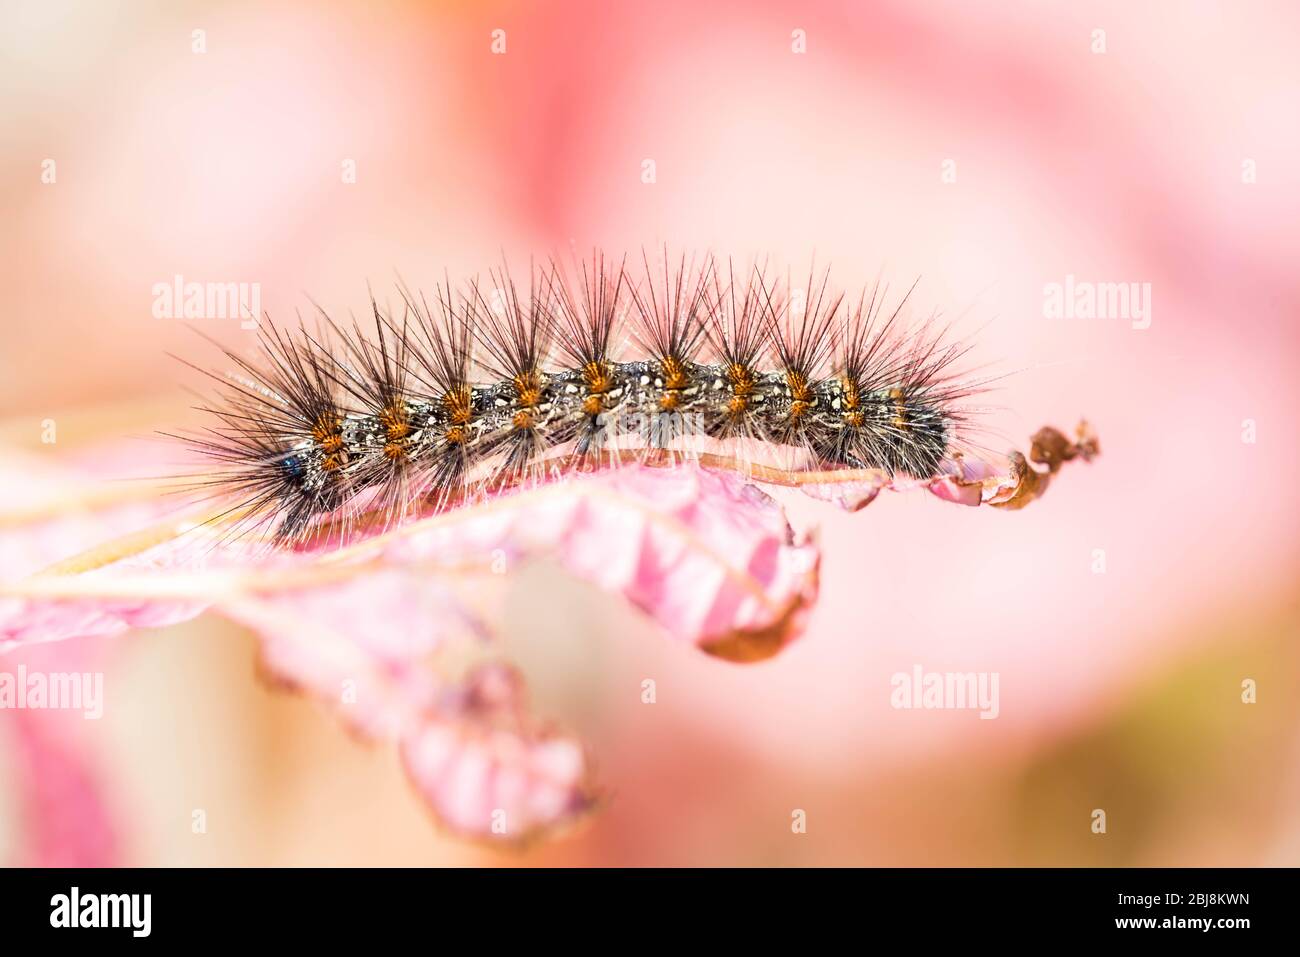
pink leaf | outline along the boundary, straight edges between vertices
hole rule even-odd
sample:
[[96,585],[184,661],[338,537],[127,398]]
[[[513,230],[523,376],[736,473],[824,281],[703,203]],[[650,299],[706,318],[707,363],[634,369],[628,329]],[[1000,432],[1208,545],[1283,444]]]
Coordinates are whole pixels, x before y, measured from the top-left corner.
[[574,820],[590,809],[597,800],[581,745],[532,722],[524,709],[522,684],[516,672],[502,665],[488,665],[474,671],[459,690],[462,722],[424,723],[402,741],[402,758],[409,777],[425,796],[439,821],[456,832],[474,834],[488,833],[522,842],[563,822]]
[[309,692],[364,737],[397,741],[411,779],[440,820],[458,832],[519,841],[577,818],[596,801],[582,745],[527,715],[520,681],[500,662],[480,661],[458,676],[442,652],[467,645],[485,654],[491,642],[491,627],[474,608],[476,585],[499,562],[507,569],[528,556],[549,556],[573,574],[628,599],[673,637],[734,661],[769,657],[798,635],[817,590],[817,549],[795,537],[777,503],[734,475],[687,466],[673,469],[625,467],[494,496],[480,503],[437,514],[341,548],[267,554],[238,541],[214,545],[207,534],[180,533],[182,522],[102,547],[51,572],[8,586],[0,603],[0,640],[5,647],[182,621],[210,608],[253,629],[260,636],[263,667],[273,681]]
[[[660,460],[659,466],[626,465],[496,494],[345,545],[268,553],[245,540],[225,541],[196,519],[171,519],[87,550],[43,573],[0,587],[0,651],[28,644],[176,623],[211,609],[250,628],[259,636],[265,674],[279,684],[302,690],[333,709],[358,735],[397,742],[410,779],[441,822],[460,833],[486,838],[522,841],[576,819],[597,802],[582,744],[527,714],[521,680],[505,663],[489,660],[493,628],[478,609],[485,586],[525,558],[543,556],[639,608],[669,636],[734,662],[768,659],[801,634],[818,589],[819,549],[794,534],[777,502],[736,473],[736,463],[701,454],[709,468]],[[869,471],[794,473],[753,465],[744,469],[747,478],[795,486],[854,511],[873,501],[881,490],[923,487],[950,502],[1018,508],[1037,497],[1063,462],[1096,454],[1096,439],[1082,426],[1076,444],[1050,428],[1036,435],[1029,460],[1013,452],[1009,473],[978,462],[952,461],[937,479],[907,482]],[[33,555],[49,555],[55,543],[85,545],[162,515],[160,505],[140,501],[84,511],[72,524],[42,503],[10,542],[6,571],[30,570]],[[94,487],[76,483],[59,493],[93,500]]]

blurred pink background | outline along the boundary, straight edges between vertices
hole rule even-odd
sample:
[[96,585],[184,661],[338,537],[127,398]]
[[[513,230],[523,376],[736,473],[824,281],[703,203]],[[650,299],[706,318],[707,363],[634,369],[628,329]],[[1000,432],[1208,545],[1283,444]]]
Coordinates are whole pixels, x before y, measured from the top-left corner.
[[[823,594],[806,637],[775,660],[744,668],[668,644],[632,612],[538,564],[519,576],[504,610],[509,646],[528,674],[540,706],[589,740],[610,802],[579,831],[519,854],[483,849],[439,834],[404,783],[392,749],[363,749],[316,707],[259,685],[249,636],[215,619],[58,654],[110,657],[104,720],[53,714],[32,734],[14,712],[0,715],[0,862],[175,864],[1300,864],[1300,552],[1295,501],[1300,285],[1293,263],[1300,219],[1300,13],[1289,3],[761,3],[129,4],[8,1],[0,9],[0,187],[6,224],[0,276],[8,296],[0,348],[0,443],[58,459],[96,442],[176,426],[200,382],[166,352],[209,363],[213,352],[180,322],[152,316],[153,284],[173,280],[259,282],[269,315],[288,319],[312,297],[333,311],[360,310],[398,274],[417,287],[484,269],[501,257],[669,246],[806,267],[813,256],[849,289],[882,274],[926,311],[937,307],[976,342],[974,358],[1004,372],[990,422],[1011,448],[1044,424],[1094,423],[1104,456],[1065,471],[1045,499],[1021,514],[950,507],[923,495],[890,495],[855,515],[785,495],[795,525],[817,528],[825,549]],[[890,675],[914,668],[1000,674],[1001,715],[892,709]],[[1151,321],[1044,318],[1044,285],[1079,280],[1151,284]],[[202,330],[232,345],[252,342],[236,320],[203,320]],[[24,781],[86,800],[34,802]],[[209,809],[208,834],[190,833],[190,808]],[[44,419],[59,422],[58,444],[39,443]],[[641,704],[643,678],[656,679],[658,703]],[[1108,834],[1089,830],[1096,807],[1108,812]],[[1241,703],[1242,680],[1257,681],[1258,703]],[[792,810],[807,812],[807,834],[791,833]]]

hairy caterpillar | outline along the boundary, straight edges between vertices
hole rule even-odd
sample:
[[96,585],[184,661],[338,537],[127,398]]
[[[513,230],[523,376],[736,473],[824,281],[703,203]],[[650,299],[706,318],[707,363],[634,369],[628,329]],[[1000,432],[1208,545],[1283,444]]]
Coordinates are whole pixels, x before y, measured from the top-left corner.
[[360,504],[396,523],[417,510],[449,506],[470,492],[621,460],[616,456],[687,455],[719,442],[739,450],[739,457],[776,456],[783,469],[868,469],[925,480],[974,447],[968,399],[988,383],[969,379],[957,367],[968,347],[950,342],[932,319],[912,330],[899,320],[912,289],[889,308],[879,283],[851,302],[830,287],[828,273],[811,273],[803,286],[777,282],[760,266],[741,276],[710,259],[653,265],[643,256],[644,271],[633,280],[625,260],[614,265],[597,251],[570,276],[557,264],[530,269],[526,290],[503,268],[457,292],[447,280],[428,299],[400,285],[400,309],[383,309],[372,299],[373,329],[340,325],[321,310],[315,329],[261,327],[262,358],[253,361],[228,352],[238,372],[223,378],[223,399],[207,409],[217,420],[205,433],[183,437],[218,466],[188,483],[235,502],[229,511],[239,531],[257,530],[279,545],[300,542]]

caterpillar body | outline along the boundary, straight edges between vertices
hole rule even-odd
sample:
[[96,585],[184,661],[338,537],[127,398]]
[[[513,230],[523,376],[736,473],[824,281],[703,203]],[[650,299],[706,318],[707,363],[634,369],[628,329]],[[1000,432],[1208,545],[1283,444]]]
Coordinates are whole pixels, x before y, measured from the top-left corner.
[[813,273],[802,288],[774,282],[761,267],[742,279],[708,259],[698,269],[685,260],[631,280],[625,261],[613,267],[598,252],[581,266],[573,283],[556,264],[530,271],[528,291],[521,292],[505,269],[457,294],[449,282],[438,286],[432,303],[402,285],[400,310],[383,310],[372,300],[373,330],[341,326],[322,312],[316,330],[259,327],[263,356],[253,361],[228,352],[238,373],[224,378],[223,400],[206,408],[218,421],[204,433],[184,437],[217,467],[187,483],[229,500],[240,529],[259,528],[279,545],[307,539],[319,524],[362,500],[395,523],[424,508],[448,507],[469,489],[600,464],[614,447],[689,453],[704,441],[781,454],[790,469],[856,468],[925,479],[939,474],[945,463],[973,449],[966,399],[986,386],[955,369],[968,347],[947,342],[932,320],[913,330],[898,321],[912,289],[886,315],[879,283],[863,293],[854,307]]

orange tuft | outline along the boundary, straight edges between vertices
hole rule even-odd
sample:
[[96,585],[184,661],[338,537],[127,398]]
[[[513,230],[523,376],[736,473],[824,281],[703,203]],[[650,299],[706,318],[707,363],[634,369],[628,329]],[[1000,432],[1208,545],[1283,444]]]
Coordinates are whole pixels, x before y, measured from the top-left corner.
[[586,363],[583,367],[582,372],[583,378],[589,392],[598,395],[610,391],[614,385],[614,381],[607,364],[592,360]]
[[842,403],[845,409],[852,410],[858,409],[860,402],[860,391],[858,382],[852,379],[846,377],[841,379],[841,387]]
[[797,404],[810,405],[812,398],[812,394],[807,377],[804,373],[793,370],[787,370],[785,374],[788,388],[791,394],[792,403]]
[[542,397],[542,392],[539,377],[534,370],[517,374],[513,379],[513,384],[515,388],[517,399],[517,404],[525,408],[531,408],[540,404]]
[[737,396],[748,396],[754,391],[755,381],[752,370],[739,363],[732,363],[727,367],[726,374],[733,394]]
[[380,412],[379,420],[385,431],[386,437],[390,443],[399,443],[407,437],[410,431],[404,406],[399,403],[394,403]]
[[907,431],[910,427],[908,419],[908,413],[905,401],[905,394],[902,389],[895,387],[889,391],[888,395],[894,404],[894,416],[891,422],[891,426],[902,431]]
[[344,446],[342,435],[342,422],[338,415],[332,414],[325,414],[320,417],[314,425],[311,432],[314,441],[329,455],[334,455],[342,451]]
[[470,387],[466,385],[461,385],[446,393],[442,398],[442,403],[453,425],[464,425],[469,423],[472,417],[472,397]]
[[664,381],[664,388],[668,390],[679,390],[687,387],[689,383],[684,366],[681,360],[674,356],[665,356],[660,363]]

